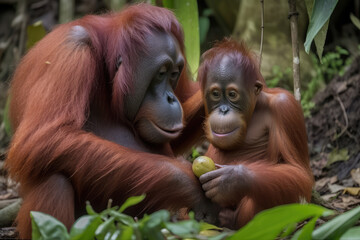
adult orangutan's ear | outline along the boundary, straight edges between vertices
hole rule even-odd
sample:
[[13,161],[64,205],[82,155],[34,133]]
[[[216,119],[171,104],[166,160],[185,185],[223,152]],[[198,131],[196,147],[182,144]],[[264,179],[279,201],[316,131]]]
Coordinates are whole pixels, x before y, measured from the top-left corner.
[[263,84],[259,81],[257,80],[255,83],[254,89],[256,97],[258,95],[259,95],[262,90],[263,86]]

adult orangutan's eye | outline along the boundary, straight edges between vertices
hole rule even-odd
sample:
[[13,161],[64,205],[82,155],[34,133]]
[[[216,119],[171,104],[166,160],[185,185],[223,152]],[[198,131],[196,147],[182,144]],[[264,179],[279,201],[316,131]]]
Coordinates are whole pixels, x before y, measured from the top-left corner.
[[157,77],[159,78],[163,78],[165,75],[167,71],[167,70],[166,66],[162,66],[158,72]]

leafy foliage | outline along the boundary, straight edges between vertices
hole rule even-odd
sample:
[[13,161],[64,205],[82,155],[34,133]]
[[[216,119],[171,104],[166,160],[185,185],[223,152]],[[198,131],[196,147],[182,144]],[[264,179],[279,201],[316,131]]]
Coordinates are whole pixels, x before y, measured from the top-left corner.
[[270,88],[279,87],[281,82],[281,87],[286,89],[289,90],[293,88],[289,86],[285,86],[288,85],[285,83],[290,83],[293,77],[292,74],[292,69],[289,67],[284,70],[279,66],[278,65],[274,65],[272,69],[272,75],[266,81],[268,87]]
[[321,89],[333,78],[337,75],[342,76],[345,72],[346,68],[350,65],[352,59],[349,56],[349,52],[345,49],[337,45],[334,52],[329,52],[324,55],[321,63],[314,54],[311,55],[315,72],[315,75],[307,85],[302,95],[301,103],[303,107],[304,115],[308,117],[311,110],[315,105],[311,100],[317,91]]
[[130,198],[120,207],[111,207],[97,214],[87,202],[87,209],[88,215],[83,216],[76,221],[68,234],[64,225],[53,217],[39,212],[31,212],[33,230],[32,239],[62,239],[66,240],[89,239],[104,239],[108,240],[123,239],[147,239],[151,240],[164,239],[208,239],[212,240],[231,239],[273,239],[284,238],[290,236],[296,228],[297,223],[307,220],[307,223],[297,232],[293,235],[292,239],[338,239],[342,236],[346,236],[346,239],[350,239],[358,234],[360,230],[359,227],[353,227],[360,217],[360,206],[346,213],[340,215],[313,231],[317,219],[322,216],[328,216],[335,213],[323,207],[312,204],[292,204],[280,206],[266,210],[260,213],[251,221],[245,226],[236,232],[219,228],[213,225],[200,221],[195,221],[193,212],[189,214],[189,219],[180,221],[171,221],[170,213],[166,210],[161,210],[149,215],[145,214],[142,219],[135,219],[123,213],[128,207],[135,205],[144,199],[145,195]]
[[[143,218],[139,220],[133,218],[123,213],[129,207],[137,204],[145,198],[144,195],[129,198],[121,207],[110,207],[100,213],[96,213],[88,202],[86,208],[88,215],[83,216],[76,221],[68,234],[65,226],[56,219],[46,214],[38,212],[31,212],[33,230],[32,239],[69,239],[73,240],[82,239],[133,239],[145,239],[154,240],[168,238],[166,239],[193,238],[205,238],[200,234],[212,229],[221,229],[213,225],[203,222],[199,222],[194,219],[194,214],[190,214],[189,219],[184,221],[170,222],[170,213],[165,210],[158,211],[149,215],[145,214]],[[215,233],[220,236],[220,231]]]

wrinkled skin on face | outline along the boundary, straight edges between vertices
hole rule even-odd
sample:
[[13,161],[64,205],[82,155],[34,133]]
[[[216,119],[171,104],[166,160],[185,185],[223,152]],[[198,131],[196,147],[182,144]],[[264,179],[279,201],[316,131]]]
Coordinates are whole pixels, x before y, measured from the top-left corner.
[[208,117],[205,122],[205,128],[207,139],[215,146],[222,149],[233,149],[244,141],[246,137],[247,127],[250,120],[256,104],[256,98],[262,90],[262,84],[258,81],[252,81],[249,85],[247,77],[251,77],[236,66],[230,56],[225,55],[214,68],[208,71],[204,92],[206,113]]
[[135,74],[134,79],[134,86],[138,86],[125,99],[125,113],[128,120],[134,123],[138,135],[147,142],[152,143],[159,144],[167,142],[178,137],[183,129],[183,111],[181,105],[174,92],[184,65],[184,58],[180,50],[179,44],[173,36],[165,33],[158,33],[154,35],[149,35],[146,39],[146,46],[149,46],[138,64],[138,70]]

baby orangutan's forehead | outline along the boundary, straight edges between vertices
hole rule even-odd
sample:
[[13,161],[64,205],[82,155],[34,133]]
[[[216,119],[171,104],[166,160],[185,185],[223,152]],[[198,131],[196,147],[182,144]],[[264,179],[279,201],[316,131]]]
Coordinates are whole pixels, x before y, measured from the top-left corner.
[[210,68],[208,73],[207,76],[207,82],[206,86],[208,87],[214,83],[216,83],[224,87],[225,87],[230,84],[234,83],[241,84],[243,83],[243,76],[244,71],[236,62],[233,58],[227,55],[222,56],[218,61],[214,62],[213,67]]

